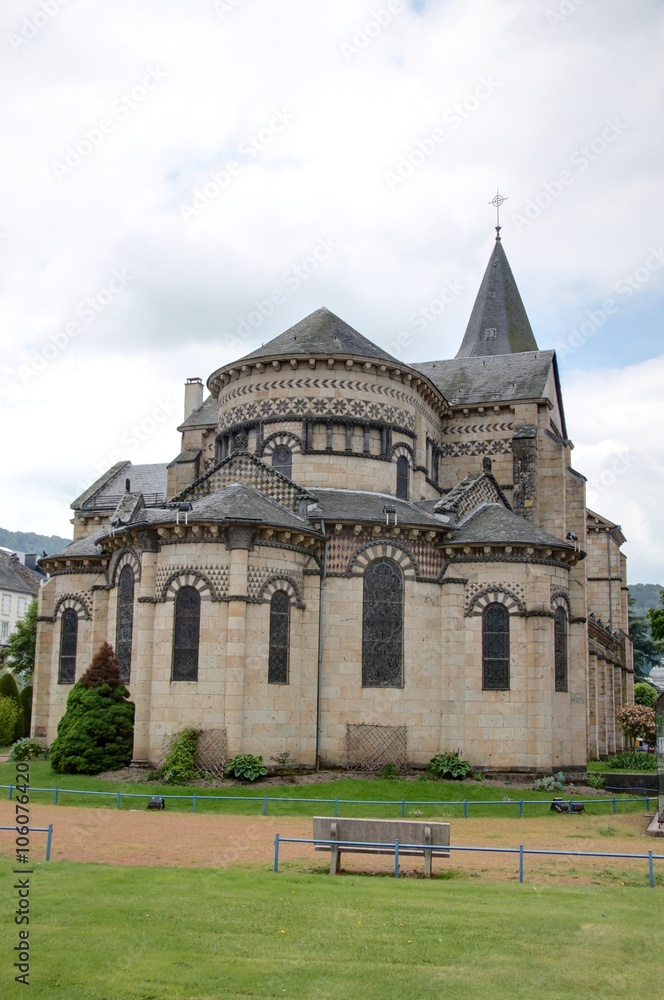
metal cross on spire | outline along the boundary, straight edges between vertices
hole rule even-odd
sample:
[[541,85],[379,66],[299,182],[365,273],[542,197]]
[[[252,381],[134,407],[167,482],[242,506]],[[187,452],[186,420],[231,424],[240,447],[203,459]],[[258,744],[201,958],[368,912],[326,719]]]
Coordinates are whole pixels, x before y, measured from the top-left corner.
[[498,188],[495,197],[488,203],[496,207],[496,241],[501,241],[500,232],[501,228],[499,217],[500,207],[507,198],[500,195]]

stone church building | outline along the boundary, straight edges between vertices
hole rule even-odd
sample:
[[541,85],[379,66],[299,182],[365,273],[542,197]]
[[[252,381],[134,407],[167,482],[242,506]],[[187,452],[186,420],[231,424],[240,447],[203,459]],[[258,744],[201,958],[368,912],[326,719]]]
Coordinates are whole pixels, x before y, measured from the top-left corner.
[[633,700],[633,670],[628,628],[626,574],[621,527],[585,508],[585,477],[572,467],[556,355],[538,346],[498,235],[456,358],[411,364],[396,359],[325,308],[319,309],[265,345],[213,372],[206,381],[187,379],[181,451],[169,464],[118,463],[73,502],[74,542],[41,562],[51,576],[41,593],[32,734],[52,742],[71,687],[104,640],[113,645],[136,708],[134,758],[157,761],[168,736],[187,726],[224,732],[229,755],[245,751],[269,757],[288,752],[299,764],[368,765],[390,761],[423,765],[439,751],[458,749],[477,769],[571,769],[622,747],[615,710]]

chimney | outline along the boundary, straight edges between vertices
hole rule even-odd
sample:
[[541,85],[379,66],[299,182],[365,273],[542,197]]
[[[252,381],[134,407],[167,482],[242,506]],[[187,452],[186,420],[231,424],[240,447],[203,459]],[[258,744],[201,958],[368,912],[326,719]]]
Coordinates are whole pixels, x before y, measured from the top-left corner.
[[203,402],[203,381],[198,377],[193,378],[188,378],[185,384],[184,421],[195,411],[200,408]]
[[24,563],[26,567],[34,571],[38,571],[37,570],[36,560],[37,558],[35,553],[29,553],[24,555]]

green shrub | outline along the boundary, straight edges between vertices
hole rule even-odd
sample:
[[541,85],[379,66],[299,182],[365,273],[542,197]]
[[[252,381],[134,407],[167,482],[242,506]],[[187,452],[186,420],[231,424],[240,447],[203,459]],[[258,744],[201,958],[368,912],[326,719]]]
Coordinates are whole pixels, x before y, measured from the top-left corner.
[[642,752],[630,750],[625,750],[608,758],[605,763],[610,769],[657,771],[657,755],[653,753]]
[[7,671],[0,676],[0,696],[9,698],[13,700],[17,707],[17,716],[14,731],[11,738],[13,740],[19,739],[26,735],[24,716],[17,683],[14,676],[11,672]]
[[589,773],[586,778],[586,782],[589,787],[596,789],[603,789],[605,786],[605,778],[601,774]]
[[650,683],[642,681],[635,684],[634,689],[634,696],[635,704],[653,708],[660,692]]
[[29,737],[31,726],[33,691],[32,685],[28,685],[19,691],[19,698],[23,712],[24,732],[25,737]]
[[121,681],[118,663],[109,644],[105,642],[93,659],[90,667],[70,692],[65,713],[59,723],[57,737],[51,747],[51,763],[54,770],[61,773],[97,774],[106,770],[115,770],[128,765],[132,759],[133,739],[134,704],[128,701],[129,693]]
[[198,741],[200,737],[200,730],[193,728],[186,728],[173,736],[161,767],[155,772],[154,777],[170,784],[184,784],[202,777],[196,762],[196,752]]
[[564,775],[559,771],[557,776],[550,775],[539,779],[536,779],[534,783],[534,790],[551,792],[564,790]]
[[263,762],[263,757],[249,754],[239,754],[229,760],[226,766],[225,773],[233,776],[241,780],[254,781],[263,776],[267,775],[268,771]]
[[0,745],[5,745],[13,742],[18,717],[19,715],[19,709],[16,701],[10,697],[0,695]]
[[437,755],[430,760],[427,766],[427,770],[438,778],[446,780],[463,780],[472,770],[471,764],[466,760],[461,759],[459,750],[454,752],[445,752]]
[[11,748],[9,754],[10,761],[23,761],[36,759],[45,754],[46,750],[37,740],[27,737],[14,743]]
[[401,777],[401,771],[392,763],[388,763],[383,766],[377,777],[381,780],[394,780]]

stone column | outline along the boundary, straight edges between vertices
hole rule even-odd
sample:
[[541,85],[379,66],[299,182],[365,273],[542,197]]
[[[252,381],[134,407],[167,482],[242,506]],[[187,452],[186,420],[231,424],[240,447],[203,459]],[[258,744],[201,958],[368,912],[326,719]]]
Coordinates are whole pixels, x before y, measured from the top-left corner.
[[157,564],[157,548],[155,544],[152,551],[143,551],[141,559],[141,579],[138,585],[134,613],[131,676],[129,687],[135,707],[133,759],[138,762],[151,760],[155,755],[150,753],[150,727],[152,692],[152,672],[154,641],[155,587]]
[[54,586],[52,582],[50,587],[42,587],[38,596],[37,640],[36,641],[32,719],[31,724],[31,736],[44,740],[48,734],[51,684],[56,652],[58,623],[54,623],[52,619],[55,602]]
[[227,754],[230,758],[242,750],[243,717],[244,711],[244,681],[246,654],[246,621],[249,550],[253,541],[254,529],[243,526],[230,526],[227,532],[227,545],[230,551],[228,616],[227,621],[226,655],[225,708],[224,716],[227,735]]
[[599,757],[597,698],[597,658],[592,652],[589,656],[589,677],[588,682],[589,686],[588,697],[588,755],[589,759],[594,759]]

